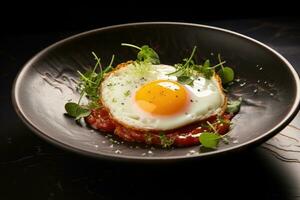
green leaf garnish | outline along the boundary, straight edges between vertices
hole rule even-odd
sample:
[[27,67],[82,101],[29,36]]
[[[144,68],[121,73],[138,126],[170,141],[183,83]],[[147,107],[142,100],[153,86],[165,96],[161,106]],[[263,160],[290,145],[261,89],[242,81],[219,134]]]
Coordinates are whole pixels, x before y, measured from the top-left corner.
[[120,45],[125,46],[126,46],[138,49],[139,51],[137,55],[137,61],[141,62],[145,62],[153,64],[160,64],[160,60],[158,54],[151,48],[147,45],[141,46],[143,47],[138,47],[138,46],[126,43],[123,43]]
[[229,125],[230,125],[230,121],[225,119],[220,116],[217,117],[218,121],[214,123],[213,124],[208,121],[206,121],[206,125],[207,123],[206,127],[205,124],[201,124],[201,127],[204,127],[208,129],[208,131],[206,131],[200,134],[199,139],[199,140],[202,145],[202,147],[213,149],[216,149],[221,139],[224,142],[222,143],[228,144],[229,142],[227,138],[226,137],[227,133],[223,135],[220,135],[217,129],[219,123],[223,123]]
[[92,101],[98,101],[99,97],[99,93],[98,90],[99,86],[103,79],[103,76],[112,69],[112,65],[114,58],[114,54],[112,57],[109,65],[103,70],[102,69],[100,58],[98,58],[96,54],[93,51],[92,53],[96,61],[96,63],[93,69],[88,71],[83,74],[79,71],[77,71],[80,76],[79,90],[82,92],[84,92],[87,97]]
[[204,64],[203,62],[203,67],[210,67],[210,60],[208,58],[207,60],[205,60]]
[[188,76],[179,76],[177,79],[180,83],[190,85],[193,83],[193,79],[192,79]]
[[211,66],[210,60],[206,59],[202,65],[200,65],[195,63],[193,59],[194,56],[196,51],[196,46],[195,46],[189,58],[187,58],[183,59],[183,63],[179,63],[174,65],[176,69],[177,70],[173,72],[168,74],[168,75],[172,75],[177,77],[178,81],[183,84],[187,84],[191,85],[195,79],[201,75],[205,77],[206,79],[210,79],[214,74],[215,73],[215,69],[225,63],[225,61],[223,61],[214,66]]
[[91,110],[94,109],[100,108],[101,106],[98,101],[90,101],[87,106],[87,108]]
[[70,102],[65,104],[65,109],[68,115],[75,118],[77,120],[83,117],[87,117],[91,112],[90,110],[83,107],[78,104],[73,102]]
[[224,67],[222,68],[218,71],[218,75],[219,75],[222,81],[222,84],[226,84],[233,81],[234,79],[234,72],[232,68],[228,67]]
[[219,53],[218,55],[218,59],[221,65],[221,69],[218,71],[218,75],[219,75],[222,81],[222,83],[223,85],[231,82],[234,80],[234,72],[232,68],[228,67],[224,67],[221,61],[221,57]]
[[239,112],[242,101],[242,100],[241,96],[238,100],[228,101],[227,104],[226,112],[229,113],[235,114],[235,113]]
[[[98,90],[99,86],[103,79],[104,75],[112,69],[112,65],[114,60],[114,54],[112,57],[109,65],[103,70],[101,64],[100,60],[94,52],[92,52],[93,55],[96,61],[96,63],[93,69],[88,71],[84,73],[77,71],[80,76],[80,81],[78,84],[78,91],[79,89],[81,95],[79,100],[78,103],[70,102],[65,104],[65,109],[68,115],[78,120],[81,118],[86,117],[90,115],[92,109],[99,108],[100,106],[98,102],[99,98],[100,98]],[[90,100],[88,104],[88,105],[83,106],[79,104],[83,96],[85,96]]]
[[209,148],[213,149],[217,148],[218,145],[221,138],[221,136],[219,134],[211,132],[204,132],[199,136],[199,140],[202,145],[203,146],[207,148]]
[[203,74],[206,79],[210,79],[214,74],[214,68],[210,67],[210,61],[208,60],[206,60],[203,65],[203,66],[199,68],[199,72]]
[[148,62],[154,64],[160,64],[160,60],[158,54],[151,48],[147,45],[145,45],[141,47],[141,51],[137,54],[137,59],[140,61]]
[[191,85],[193,82],[193,76],[196,71],[195,68],[197,68],[193,60],[196,50],[197,47],[195,45],[194,47],[191,54],[188,58],[183,59],[183,63],[179,63],[174,65],[176,69],[177,70],[173,72],[168,74],[168,75],[172,75],[177,77],[177,79],[180,83],[185,84]]

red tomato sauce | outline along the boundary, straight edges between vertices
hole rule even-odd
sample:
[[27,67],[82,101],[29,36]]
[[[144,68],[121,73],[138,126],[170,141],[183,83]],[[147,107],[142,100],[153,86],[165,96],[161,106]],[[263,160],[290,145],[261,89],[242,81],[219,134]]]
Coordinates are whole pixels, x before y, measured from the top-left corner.
[[156,131],[140,131],[128,128],[125,127],[117,123],[112,119],[107,111],[103,108],[99,108],[92,111],[90,115],[85,118],[86,123],[90,125],[93,128],[102,132],[113,133],[121,139],[128,142],[135,142],[166,147],[173,146],[180,147],[184,147],[196,145],[200,145],[199,136],[202,132],[210,132],[215,131],[208,125],[207,121],[212,124],[219,134],[224,135],[229,131],[230,127],[230,121],[234,115],[226,113],[219,117],[213,116],[205,120],[182,127],[177,129],[160,132]]

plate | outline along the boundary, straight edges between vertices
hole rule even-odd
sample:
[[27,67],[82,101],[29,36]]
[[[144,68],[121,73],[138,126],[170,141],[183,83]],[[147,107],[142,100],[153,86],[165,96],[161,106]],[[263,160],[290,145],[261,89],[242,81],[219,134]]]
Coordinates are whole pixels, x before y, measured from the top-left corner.
[[[174,161],[192,159],[198,159],[210,156],[220,155],[226,152],[233,152],[251,146],[257,145],[272,137],[286,126],[299,111],[300,93],[299,76],[287,60],[273,49],[249,37],[224,29],[204,25],[181,23],[159,22],[118,25],[102,28],[86,32],[67,38],[52,45],[40,52],[27,62],[19,73],[15,81],[13,91],[13,102],[15,109],[20,117],[25,123],[34,132],[48,141],[66,149],[82,154],[99,158],[112,160],[152,162]],[[75,101],[80,97],[76,89],[78,78],[77,70],[83,71],[94,65],[94,60],[91,53],[93,51],[102,58],[103,64],[108,63],[112,54],[116,55],[116,64],[135,58],[136,52],[129,48],[119,46],[123,42],[139,45],[148,44],[159,52],[163,64],[172,64],[180,62],[182,57],[187,57],[194,45],[198,46],[197,59],[216,59],[218,53],[234,68],[237,79],[231,87],[229,92],[230,98],[237,98],[241,96],[244,100],[240,112],[233,120],[234,126],[230,134],[231,140],[228,145],[222,144],[214,151],[203,151],[197,146],[185,148],[163,149],[131,144],[122,143],[104,134],[79,125],[65,115],[64,104],[71,99]]]

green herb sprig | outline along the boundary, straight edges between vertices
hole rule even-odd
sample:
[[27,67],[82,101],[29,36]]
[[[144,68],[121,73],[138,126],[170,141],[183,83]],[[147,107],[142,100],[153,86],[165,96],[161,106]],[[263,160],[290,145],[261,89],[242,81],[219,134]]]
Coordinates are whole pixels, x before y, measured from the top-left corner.
[[187,58],[183,59],[183,63],[179,63],[174,65],[176,69],[177,70],[173,72],[168,74],[168,75],[172,75],[177,76],[178,81],[183,84],[187,84],[189,85],[193,83],[193,79],[194,69],[198,67],[194,62],[193,59],[197,47],[195,45],[189,58]]
[[[228,140],[224,137],[229,133],[223,135],[219,134],[217,129],[216,129],[214,124],[212,124],[208,121],[206,122],[210,130],[208,131],[206,131],[200,134],[199,139],[200,142],[203,147],[211,149],[216,149],[221,139],[226,144],[228,144]],[[219,117],[217,122],[215,123],[220,123],[220,122],[228,125],[228,122],[220,117]]]
[[162,131],[159,135],[160,141],[163,148],[167,148],[171,147],[174,142],[175,141],[171,138],[166,136],[167,135],[163,132]]
[[220,77],[221,77],[222,83],[223,85],[231,82],[234,80],[234,72],[232,68],[228,67],[224,67],[222,62],[222,65],[221,62],[221,57],[219,53],[218,55],[218,59],[221,65],[221,69],[217,72]]
[[229,113],[234,114],[238,112],[239,112],[242,101],[242,98],[240,97],[239,96],[238,100],[236,100],[228,101],[227,104],[226,112]]
[[[93,69],[86,72],[84,74],[79,71],[76,72],[80,75],[80,81],[78,85],[78,89],[80,92],[80,97],[78,102],[77,103],[73,102],[69,102],[65,104],[65,109],[68,115],[71,117],[75,118],[75,120],[79,120],[80,118],[87,117],[91,112],[91,110],[100,106],[98,102],[99,98],[100,98],[98,90],[99,86],[102,81],[104,76],[107,72],[111,71],[113,67],[112,66],[114,60],[114,56],[113,54],[109,65],[103,70],[102,71],[101,60],[93,51],[92,54],[93,55],[96,62],[96,63]],[[88,105],[80,105],[81,101],[84,96],[86,96],[90,101]]]
[[102,71],[101,59],[97,57],[97,56],[93,51],[92,53],[96,62],[96,63],[93,69],[88,71],[83,74],[79,71],[77,71],[80,76],[79,91],[80,89],[81,94],[83,93],[92,101],[98,101],[99,97],[99,93],[98,90],[99,86],[103,79],[103,76],[112,69],[112,64],[114,60],[114,56],[113,54],[109,65],[103,70]]
[[81,118],[89,116],[91,112],[91,110],[83,107],[84,106],[80,106],[78,103],[70,102],[65,104],[65,110],[66,110],[68,115],[71,117],[75,118],[75,120],[79,120]]
[[214,74],[216,68],[221,67],[221,68],[218,73],[222,80],[224,80],[224,84],[232,81],[234,77],[234,74],[232,69],[228,67],[223,67],[223,64],[227,63],[225,62],[227,61],[221,61],[220,56],[219,57],[219,63],[213,66],[211,66],[210,60],[206,60],[201,64],[196,64],[193,58],[195,54],[197,48],[195,45],[194,47],[191,54],[188,58],[183,59],[182,63],[175,64],[176,71],[172,72],[167,75],[172,75],[176,76],[178,81],[183,84],[185,84],[192,85],[195,78],[202,74],[206,79],[210,79]]
[[154,64],[160,64],[160,61],[159,56],[155,51],[155,50],[151,48],[147,45],[144,45],[141,47],[131,44],[125,43],[121,43],[122,46],[125,46],[134,48],[139,50],[136,61],[140,62],[144,62]]
[[[204,147],[209,148],[215,149],[218,145],[220,140],[222,139],[224,143],[228,144],[228,140],[225,137],[228,133],[224,135],[220,135],[213,124],[212,124],[208,121],[207,120],[207,124],[210,129],[210,131],[204,132],[199,136],[199,140]],[[239,112],[242,101],[242,99],[243,98],[239,97],[238,100],[232,100],[227,102],[227,105],[226,112],[232,114]],[[218,116],[216,124],[217,123],[221,123],[227,125],[231,125],[231,124],[230,120],[222,118],[221,116]]]
[[220,134],[212,132],[204,132],[199,136],[199,140],[201,143],[201,145],[207,148],[214,149],[217,147],[221,138]]

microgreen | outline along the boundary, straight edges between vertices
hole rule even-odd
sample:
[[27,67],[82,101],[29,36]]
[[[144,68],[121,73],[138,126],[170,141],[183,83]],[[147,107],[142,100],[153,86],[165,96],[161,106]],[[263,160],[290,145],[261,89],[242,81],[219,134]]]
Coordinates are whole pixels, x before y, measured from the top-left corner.
[[151,48],[147,45],[143,45],[142,47],[139,47],[135,45],[126,43],[123,43],[120,45],[130,47],[140,50],[139,51],[137,55],[137,59],[136,61],[149,63],[154,64],[160,64],[160,60],[158,54]]
[[[91,113],[91,109],[94,109],[100,107],[99,103],[98,102],[99,98],[100,98],[98,90],[99,86],[103,79],[103,76],[112,69],[112,65],[114,60],[114,54],[112,57],[109,65],[103,70],[102,71],[101,60],[93,51],[92,53],[93,56],[96,61],[96,63],[93,69],[88,71],[84,73],[77,71],[80,77],[80,81],[78,85],[78,88],[81,94],[78,103],[70,102],[66,103],[65,105],[65,109],[68,115],[78,120],[81,118],[86,117]],[[84,95],[85,96],[91,101],[87,105],[83,106],[84,105],[80,105],[80,102]]]
[[199,72],[203,74],[206,79],[209,79],[213,76],[214,72],[214,67],[213,69],[210,65],[210,60],[207,59],[203,64],[201,67],[200,65]]
[[217,134],[217,131],[215,127],[208,121],[206,121],[206,122],[215,134],[216,132]]
[[199,137],[199,141],[201,142],[202,146],[206,147],[207,148],[215,149],[218,145],[221,138],[221,137],[218,133],[210,132],[203,132]]
[[228,113],[232,113],[232,114],[236,113],[240,110],[241,102],[242,104],[242,99],[240,96],[238,100],[236,100],[228,101],[227,104],[226,112]]
[[193,83],[193,79],[188,76],[182,75],[184,76],[181,76],[177,77],[177,79],[180,83],[190,85]]
[[167,137],[165,133],[161,132],[159,136],[161,144],[163,148],[169,148],[174,142],[174,140],[169,137]]
[[89,116],[88,115],[92,112],[89,109],[85,108],[82,106],[76,103],[72,102],[69,102],[65,104],[65,110],[66,110],[68,115],[75,118],[75,120],[77,120],[83,117]]
[[168,75],[172,75],[177,77],[177,79],[180,83],[185,84],[192,85],[195,78],[199,76],[199,75],[203,75],[206,79],[210,79],[214,74],[216,69],[221,68],[218,70],[218,74],[221,78],[223,84],[226,84],[230,82],[234,79],[234,71],[229,67],[225,67],[222,65],[226,63],[226,61],[222,61],[220,55],[218,55],[218,57],[219,63],[213,66],[212,67],[209,59],[205,60],[202,64],[196,64],[193,58],[195,55],[196,50],[196,46],[194,46],[194,47],[191,54],[188,58],[183,59],[183,63],[179,63],[174,65],[176,69],[174,72],[168,74]]
[[[96,59],[96,63],[93,69],[88,71],[83,74],[79,71],[77,71],[80,76],[79,90],[82,92],[84,92],[87,97],[88,98],[92,101],[98,101],[99,97],[99,94],[98,89],[100,84],[103,79],[103,76],[112,69],[112,65],[114,58],[114,54],[112,57],[109,65],[103,70],[102,71],[101,61],[94,52],[91,53],[93,54],[95,61]],[[97,68],[99,69],[97,73]]]
[[183,63],[179,63],[174,65],[176,69],[177,70],[173,72],[168,74],[169,75],[177,76],[179,82],[183,84],[186,84],[187,82],[190,84],[194,83],[193,82],[192,77],[194,71],[195,65],[193,58],[195,54],[196,50],[197,47],[195,45],[194,47],[191,54],[189,58],[187,58],[183,59]]
[[219,117],[217,122],[213,124],[212,124],[208,121],[206,121],[207,124],[210,131],[206,131],[200,134],[199,139],[200,142],[203,147],[212,149],[216,149],[221,139],[225,144],[228,144],[228,141],[226,137],[225,139],[226,134],[224,135],[220,135],[216,129],[216,123],[223,123],[219,120],[223,120],[225,124],[226,123],[231,123],[220,117]]
[[[221,69],[218,71],[218,75],[221,77],[222,81],[222,84],[226,84],[232,82],[234,79],[234,72],[232,68],[228,67],[224,67],[222,63],[221,65]],[[221,57],[219,53],[218,55],[218,59],[221,64]]]
[[193,58],[195,54],[197,48],[195,45],[189,57],[190,58],[187,58],[183,59],[183,63],[179,63],[174,65],[176,69],[174,72],[167,74],[170,75],[177,76],[178,81],[183,84],[185,84],[192,85],[195,78],[201,74],[206,78],[209,79],[213,76],[214,72],[214,69],[211,65],[209,60],[205,60],[205,62],[201,65],[196,64]]

